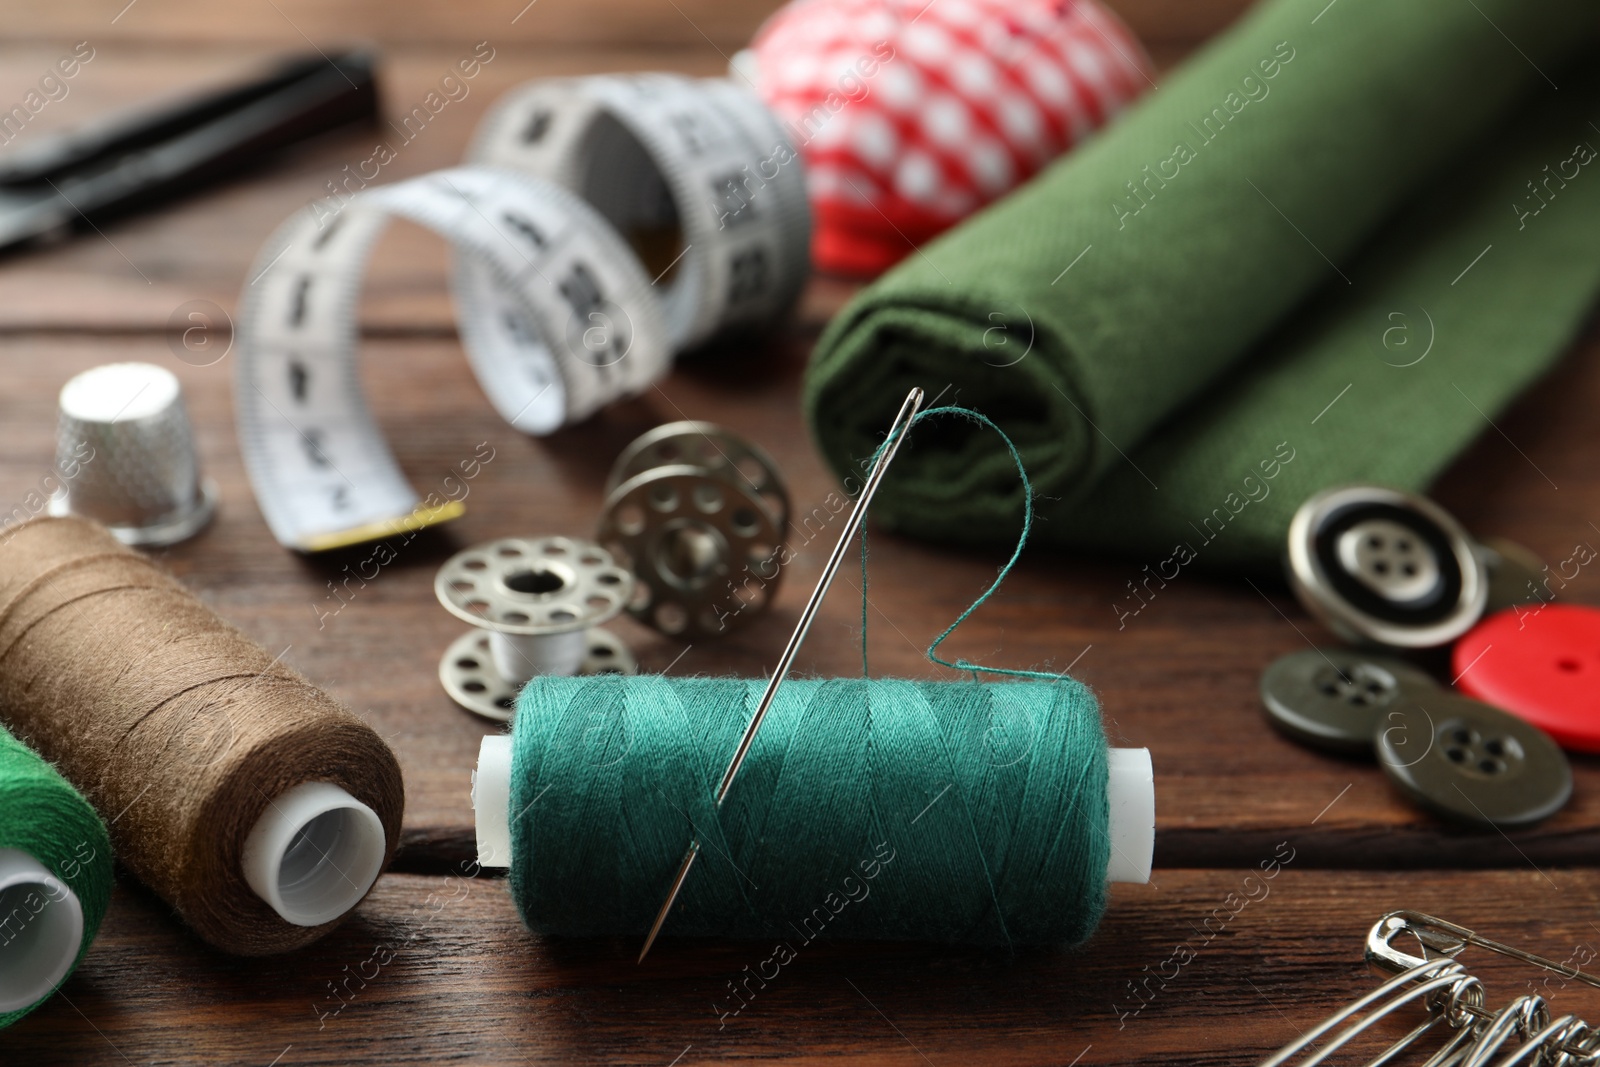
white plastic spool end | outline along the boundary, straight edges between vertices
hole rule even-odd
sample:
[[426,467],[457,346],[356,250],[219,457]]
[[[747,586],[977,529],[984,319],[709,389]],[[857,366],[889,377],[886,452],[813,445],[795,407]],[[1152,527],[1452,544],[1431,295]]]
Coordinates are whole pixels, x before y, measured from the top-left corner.
[[74,892],[27,852],[14,849],[0,849],[0,919],[11,936],[0,948],[0,1014],[26,1008],[48,995],[70,971],[83,943],[84,925],[81,903]]
[[1151,757],[1148,748],[1127,749],[1111,748],[1108,755],[1108,781],[1107,792],[1109,807],[1108,835],[1111,845],[1111,853],[1106,880],[1115,883],[1147,884],[1151,874],[1155,836],[1155,798]]
[[[1154,847],[1155,803],[1152,763],[1148,749],[1111,749],[1108,756],[1109,837],[1112,845],[1107,881],[1146,884],[1150,877]],[[512,755],[511,737],[503,733],[483,737],[477,767],[473,775],[473,800],[479,864],[484,867],[503,868],[510,867],[511,845],[509,814]]]
[[482,738],[477,766],[473,774],[472,800],[475,814],[478,860],[481,867],[510,868],[511,848],[509,814],[512,755],[511,737],[507,734],[492,734]]
[[306,782],[287,790],[268,805],[246,840],[242,865],[247,884],[284,920],[296,926],[313,927],[329,922],[350,911],[366,894],[381,871],[386,851],[385,829],[376,813],[342,788],[329,782]]

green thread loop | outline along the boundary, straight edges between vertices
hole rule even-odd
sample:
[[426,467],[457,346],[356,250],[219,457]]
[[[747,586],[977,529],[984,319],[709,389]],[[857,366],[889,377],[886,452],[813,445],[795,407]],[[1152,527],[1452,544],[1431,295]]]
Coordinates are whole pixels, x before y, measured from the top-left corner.
[[[939,657],[935,651],[955,630],[999,589],[1019,559],[1030,535],[1034,515],[1032,486],[1019,452],[1010,438],[997,424],[979,412],[959,406],[945,406],[926,410],[915,416],[905,430],[903,436],[925,419],[943,415],[952,415],[967,419],[992,430],[1000,436],[1013,460],[1023,487],[1024,516],[1021,532],[1010,557],[1000,569],[994,582],[965,609],[926,649],[927,658],[937,665],[972,673],[975,681],[978,673],[1054,681],[1062,678],[1063,673],[1045,672],[986,666],[961,659],[952,662]],[[863,677],[868,675],[867,650],[867,527],[864,521],[861,528],[862,650]],[[874,464],[888,445],[890,439],[885,439],[874,453]]]

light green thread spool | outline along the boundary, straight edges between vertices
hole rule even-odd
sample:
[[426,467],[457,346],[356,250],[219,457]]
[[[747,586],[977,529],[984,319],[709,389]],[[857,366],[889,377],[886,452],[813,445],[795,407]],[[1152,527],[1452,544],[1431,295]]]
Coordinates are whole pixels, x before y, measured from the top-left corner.
[[107,907],[112,883],[112,857],[106,829],[86,800],[42,758],[0,728],[0,1029],[10,1025],[45,1001],[74,970],[94,938]]

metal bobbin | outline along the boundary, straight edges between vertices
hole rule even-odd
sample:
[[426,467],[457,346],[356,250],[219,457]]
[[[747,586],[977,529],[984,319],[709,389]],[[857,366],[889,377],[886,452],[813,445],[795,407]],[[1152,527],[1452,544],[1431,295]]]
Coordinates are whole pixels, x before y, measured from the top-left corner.
[[445,609],[476,627],[452,643],[440,663],[440,679],[447,693],[460,705],[491,720],[510,721],[516,696],[522,685],[535,675],[636,674],[638,665],[621,640],[598,625],[616,616],[628,602],[634,579],[602,547],[582,540],[552,535],[544,538],[505,538],[474,546],[454,555],[438,570],[434,592]]
[[780,549],[789,521],[789,497],[776,465],[762,450],[720,426],[687,420],[660,426],[633,441],[618,458],[610,474],[597,540],[631,570],[638,583],[627,609],[638,618],[670,636],[720,636],[748,622],[769,606],[781,583]]

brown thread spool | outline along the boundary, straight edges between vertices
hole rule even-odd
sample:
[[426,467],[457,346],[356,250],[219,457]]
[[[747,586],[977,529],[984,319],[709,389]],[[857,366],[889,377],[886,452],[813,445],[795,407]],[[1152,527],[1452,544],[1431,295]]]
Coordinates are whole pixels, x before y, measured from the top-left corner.
[[[230,952],[257,956],[294,949],[321,937],[361,899],[394,852],[403,813],[403,779],[393,754],[372,729],[232,627],[151,562],[118,542],[102,527],[81,519],[43,517],[0,534],[0,716],[82,791],[108,822],[118,858],[210,943]],[[382,828],[381,859],[375,853],[377,822]],[[332,905],[338,913],[315,922]]]

